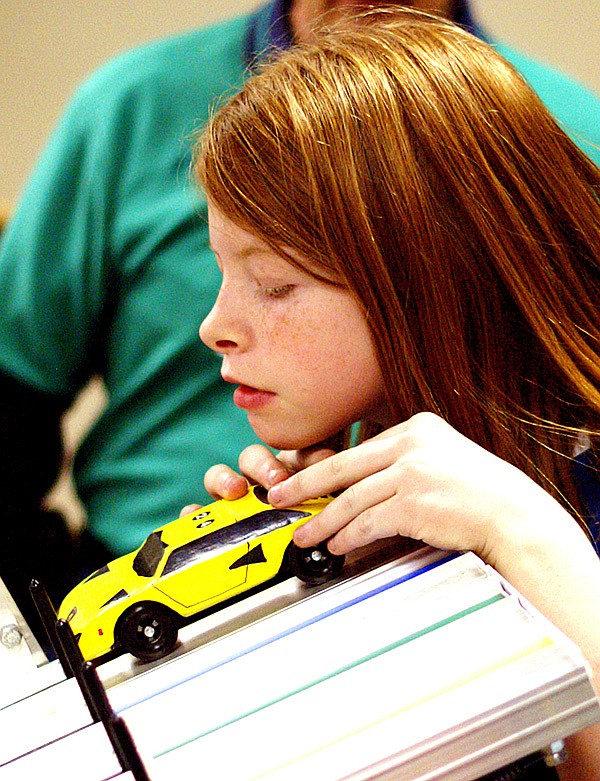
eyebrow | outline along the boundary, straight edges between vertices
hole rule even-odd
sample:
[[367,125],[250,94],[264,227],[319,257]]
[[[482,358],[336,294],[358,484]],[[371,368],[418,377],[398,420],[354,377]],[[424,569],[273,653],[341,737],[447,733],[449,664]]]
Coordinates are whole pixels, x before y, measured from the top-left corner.
[[[237,260],[244,260],[254,255],[258,255],[268,253],[270,253],[280,258],[285,261],[285,258],[284,258],[267,245],[255,244],[256,245],[251,245],[240,250],[236,249],[234,253]],[[211,243],[209,243],[209,247],[214,254],[219,258],[221,258],[219,254]]]

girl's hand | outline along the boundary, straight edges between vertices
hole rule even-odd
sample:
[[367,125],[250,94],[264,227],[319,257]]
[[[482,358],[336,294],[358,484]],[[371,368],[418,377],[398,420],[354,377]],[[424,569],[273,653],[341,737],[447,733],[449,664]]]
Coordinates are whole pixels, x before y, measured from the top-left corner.
[[[207,470],[204,480],[205,489],[215,499],[236,499],[246,495],[249,484],[258,484],[268,489],[306,467],[334,454],[335,450],[330,447],[328,442],[304,450],[288,451],[280,451],[276,456],[267,447],[258,444],[247,447],[239,457],[239,474],[225,464],[216,465]],[[190,505],[187,511],[193,510],[196,506]]]
[[576,524],[568,514],[540,487],[519,470],[468,440],[433,413],[420,413],[412,418],[355,447],[318,461],[284,480],[275,481],[269,491],[269,500],[275,506],[284,508],[321,495],[341,491],[340,495],[318,515],[296,531],[295,540],[300,546],[311,546],[329,538],[329,549],[336,554],[345,553],[381,538],[399,535],[410,537],[439,548],[472,550],[498,569],[509,569],[515,546],[536,545],[540,536],[561,537],[563,526]]

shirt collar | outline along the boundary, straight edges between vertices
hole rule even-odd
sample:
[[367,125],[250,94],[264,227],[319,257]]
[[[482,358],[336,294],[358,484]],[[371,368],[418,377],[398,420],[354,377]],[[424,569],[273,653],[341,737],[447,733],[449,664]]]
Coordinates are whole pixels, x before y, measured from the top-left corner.
[[250,67],[265,52],[275,49],[286,49],[290,47],[293,41],[291,29],[289,22],[289,11],[292,0],[275,0],[259,8],[251,18],[246,56],[247,63]]
[[474,18],[470,6],[469,0],[455,0],[455,8],[453,21],[460,25],[467,30],[478,37],[485,39],[485,34]]
[[[256,11],[251,20],[246,56],[247,64],[251,65],[260,55],[269,50],[282,48],[287,49],[292,43],[292,34],[289,22],[289,12],[292,0],[273,0]],[[455,0],[454,21],[480,38],[485,38],[484,33],[474,18],[471,10],[469,0]]]

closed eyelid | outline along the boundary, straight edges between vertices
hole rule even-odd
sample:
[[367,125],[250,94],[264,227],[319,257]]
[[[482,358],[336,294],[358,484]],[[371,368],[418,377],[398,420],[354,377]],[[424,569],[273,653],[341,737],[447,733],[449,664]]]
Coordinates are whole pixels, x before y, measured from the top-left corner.
[[282,298],[292,292],[297,286],[294,284],[281,284],[283,285],[271,286],[261,286],[260,291],[262,295],[268,298]]

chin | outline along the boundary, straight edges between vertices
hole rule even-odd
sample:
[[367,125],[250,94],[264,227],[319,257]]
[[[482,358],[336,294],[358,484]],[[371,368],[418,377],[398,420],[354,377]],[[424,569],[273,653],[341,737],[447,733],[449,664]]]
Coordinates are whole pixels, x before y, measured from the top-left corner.
[[284,451],[305,449],[315,444],[319,441],[312,438],[299,437],[295,437],[289,434],[275,435],[270,436],[262,434],[255,430],[255,432],[262,442],[275,450],[280,450]]
[[275,450],[301,450],[318,444],[337,433],[336,431],[302,431],[294,432],[293,427],[286,427],[285,431],[280,428],[266,425],[250,420],[249,422],[258,438],[264,443]]

